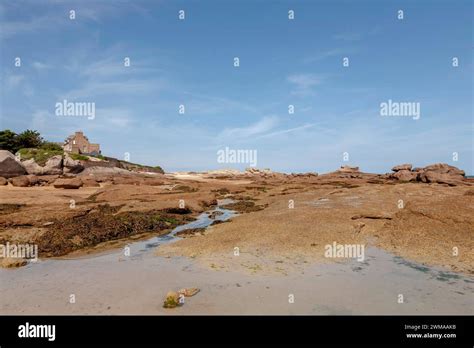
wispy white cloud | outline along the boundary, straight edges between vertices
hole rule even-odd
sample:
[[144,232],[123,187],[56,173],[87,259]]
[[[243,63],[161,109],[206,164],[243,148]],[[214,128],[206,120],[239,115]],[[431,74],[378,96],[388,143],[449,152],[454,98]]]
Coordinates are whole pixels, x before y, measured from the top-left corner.
[[257,138],[267,138],[276,136],[284,134],[296,132],[311,128],[317,125],[314,123],[312,124],[306,124],[302,126],[296,127],[291,128],[287,129],[280,130],[262,135]]
[[287,81],[293,86],[293,90],[291,92],[293,95],[304,96],[312,95],[314,92],[314,87],[319,85],[323,82],[324,78],[322,76],[311,74],[304,73],[302,74],[294,74],[287,77]]
[[275,127],[278,123],[278,119],[272,116],[268,116],[263,118],[257,122],[246,127],[227,128],[222,131],[218,136],[219,139],[239,139],[253,137],[269,131]]
[[[21,1],[9,3],[5,6],[0,7],[0,14],[4,17],[11,12],[20,13],[34,13],[37,6],[42,5],[41,9],[44,14],[40,16],[36,15],[16,20],[9,20],[3,19],[0,25],[0,39],[10,38],[16,35],[28,33],[36,33],[48,30],[57,30],[62,26],[70,24],[69,11],[73,9],[76,13],[75,21],[82,23],[89,21],[99,22],[108,17],[118,17],[124,14],[138,13],[141,17],[150,16],[149,11],[144,7],[132,1],[128,0],[112,1],[108,2],[102,1],[70,1],[59,0],[54,2],[54,6],[48,8],[36,1]],[[24,7],[31,10],[24,12]]]
[[21,93],[26,96],[30,97],[34,95],[34,90],[26,75],[14,73],[7,72],[3,77],[4,85],[3,87],[6,92]]
[[57,17],[48,15],[36,17],[29,19],[10,21],[3,21],[0,25],[0,38],[3,39],[9,38],[15,35],[27,33],[38,32],[43,30],[47,28],[51,28],[55,26],[59,21]]
[[141,95],[154,93],[162,89],[165,84],[164,80],[151,80],[133,79],[135,80],[123,81],[89,81],[85,83],[80,87],[58,95],[57,97],[59,100],[68,99],[75,100],[87,98],[93,101],[97,97],[106,95],[111,96],[137,95],[137,94]]
[[4,86],[8,89],[13,89],[19,87],[26,79],[24,75],[16,74],[12,75],[10,75],[5,79],[6,83],[6,86]]

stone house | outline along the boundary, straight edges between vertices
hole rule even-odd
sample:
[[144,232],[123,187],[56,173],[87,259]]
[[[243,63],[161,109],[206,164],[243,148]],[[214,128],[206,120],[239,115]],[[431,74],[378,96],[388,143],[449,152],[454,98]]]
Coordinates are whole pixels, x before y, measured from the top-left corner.
[[88,138],[84,135],[82,131],[77,131],[74,135],[70,135],[65,141],[63,145],[63,150],[67,152],[79,154],[94,155],[98,155],[101,153],[99,144],[93,144],[89,142]]

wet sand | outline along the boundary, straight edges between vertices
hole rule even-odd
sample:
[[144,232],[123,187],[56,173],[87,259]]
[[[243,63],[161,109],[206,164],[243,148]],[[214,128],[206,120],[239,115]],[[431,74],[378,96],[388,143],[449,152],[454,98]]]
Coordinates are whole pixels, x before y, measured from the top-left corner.
[[[249,274],[227,270],[215,270],[199,265],[191,259],[182,257],[165,258],[154,255],[154,247],[144,252],[132,253],[130,257],[124,257],[120,251],[98,256],[71,260],[46,260],[15,270],[0,269],[0,302],[1,314],[200,314],[314,314],[318,315],[335,314],[472,314],[474,307],[474,278],[435,268],[430,268],[406,261],[378,249],[368,249],[364,263],[354,261],[304,265],[287,275]],[[164,295],[171,289],[176,290],[183,287],[197,287],[202,290],[196,295],[186,299],[183,306],[173,309],[162,309]],[[75,294],[76,304],[68,303],[70,294]],[[399,294],[403,294],[404,304],[397,302]],[[294,303],[289,303],[289,295],[294,294]],[[239,255],[243,262],[248,261],[245,255]]]

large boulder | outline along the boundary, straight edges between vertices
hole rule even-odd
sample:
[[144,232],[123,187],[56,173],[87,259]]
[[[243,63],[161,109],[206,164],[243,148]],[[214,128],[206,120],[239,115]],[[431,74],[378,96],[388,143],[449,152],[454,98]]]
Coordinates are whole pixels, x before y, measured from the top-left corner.
[[56,180],[55,180],[53,184],[54,188],[73,189],[78,189],[83,186],[83,183],[81,179],[77,178],[60,178]]
[[457,175],[453,175],[440,173],[432,171],[424,171],[418,174],[418,176],[420,181],[427,183],[432,183],[447,184],[451,186],[463,185],[463,176]]
[[43,175],[37,177],[39,184],[39,185],[44,186],[48,185],[52,183],[57,179],[59,178],[59,175]]
[[0,176],[6,178],[10,178],[26,174],[27,173],[24,167],[21,163],[13,154],[8,151],[4,150],[0,150]]
[[8,184],[8,180],[6,178],[2,177],[0,177],[0,186],[3,186]]
[[31,184],[30,180],[27,175],[21,175],[23,176],[18,176],[10,178],[10,182],[13,186],[20,187],[29,187]]
[[400,181],[407,182],[414,181],[418,180],[417,179],[418,174],[409,170],[399,170],[389,176],[392,178],[394,178]]
[[392,171],[396,172],[404,170],[411,171],[412,167],[412,165],[410,164],[399,164],[401,165],[394,166],[392,169]]
[[65,154],[64,160],[63,163],[63,173],[68,174],[66,173],[76,174],[82,172],[84,169],[84,167],[79,160],[75,160],[71,158],[68,154]]
[[27,175],[27,177],[29,181],[29,186],[33,186],[41,184],[40,183],[39,177],[35,175]]
[[28,174],[35,175],[40,175],[42,174],[43,168],[37,164],[33,158],[23,161],[22,163],[26,170]]
[[63,173],[63,160],[61,155],[53,156],[47,160],[44,166],[37,164],[33,158],[23,161],[22,163],[28,173],[34,175],[58,175]]
[[439,163],[431,165],[430,165],[423,168],[423,171],[429,171],[441,174],[447,174],[457,176],[465,176],[465,172],[456,167],[443,163]]
[[63,170],[63,159],[61,155],[57,155],[52,157],[46,162],[42,175],[58,175],[62,174]]
[[428,183],[434,183],[447,184],[453,186],[464,184],[464,178],[465,172],[453,166],[446,164],[440,163],[427,166],[418,172],[418,179],[423,182]]

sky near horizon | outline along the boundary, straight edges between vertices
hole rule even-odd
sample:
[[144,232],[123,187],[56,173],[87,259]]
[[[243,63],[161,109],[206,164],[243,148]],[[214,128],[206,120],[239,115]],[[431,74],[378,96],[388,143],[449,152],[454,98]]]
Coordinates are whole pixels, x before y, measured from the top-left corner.
[[[37,129],[48,141],[61,141],[81,129],[93,143],[100,143],[103,154],[119,158],[129,153],[131,162],[162,166],[167,171],[245,168],[248,164],[217,163],[217,151],[225,148],[257,150],[257,167],[286,172],[330,172],[342,165],[356,165],[366,172],[388,172],[395,164],[410,163],[418,167],[439,162],[455,165],[470,174],[474,173],[473,138],[473,1],[446,1],[368,1],[265,1],[261,0],[221,1],[206,0],[196,1],[0,1],[0,41],[1,83],[0,128],[20,132],[26,129]],[[56,116],[55,104],[62,101],[95,103],[95,117]],[[420,117],[382,116],[380,104],[389,101],[419,103]],[[180,9],[185,11],[185,20],[178,19]],[[234,57],[239,57],[240,66],[234,67]],[[130,57],[130,66],[124,66],[125,57]],[[21,58],[21,66],[15,66],[16,57]],[[349,58],[349,66],[343,66],[344,57]],[[75,19],[70,19],[70,10],[75,10]],[[294,10],[294,19],[288,19],[290,10]],[[294,105],[294,113],[289,115],[289,105]],[[179,105],[184,105],[184,114],[179,113]],[[403,10],[403,19],[399,19],[399,10]],[[458,66],[453,66],[453,58],[457,58]]]

